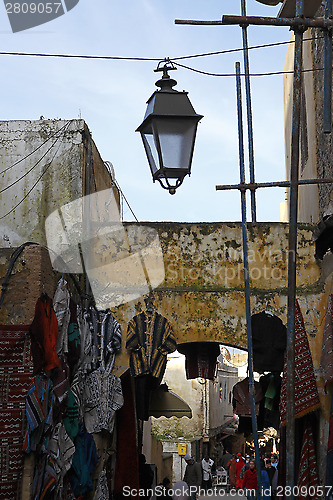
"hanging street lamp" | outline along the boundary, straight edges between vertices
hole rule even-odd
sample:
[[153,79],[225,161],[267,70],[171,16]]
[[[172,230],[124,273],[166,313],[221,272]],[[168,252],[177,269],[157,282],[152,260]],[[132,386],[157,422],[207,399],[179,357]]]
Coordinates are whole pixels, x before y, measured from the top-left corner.
[[279,3],[282,3],[283,0],[257,0],[257,2],[261,3],[266,5],[275,6]]
[[155,72],[163,71],[163,77],[155,83],[160,89],[154,92],[147,102],[148,106],[142,123],[137,129],[141,135],[154,182],[158,180],[162,187],[168,190],[170,194],[175,194],[176,190],[182,183],[186,175],[190,175],[192,159],[198,122],[204,116],[196,114],[186,92],[173,89],[177,82],[169,76],[168,71],[178,69],[167,59],[159,63]]

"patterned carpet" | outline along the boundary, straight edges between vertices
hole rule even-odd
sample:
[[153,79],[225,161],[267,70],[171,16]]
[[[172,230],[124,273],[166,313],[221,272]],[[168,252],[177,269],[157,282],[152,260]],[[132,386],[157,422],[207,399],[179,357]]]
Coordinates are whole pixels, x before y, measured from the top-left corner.
[[[319,408],[320,404],[318,392],[314,372],[310,349],[303,318],[298,302],[296,300],[295,323],[295,411],[295,418],[300,418],[309,413]],[[280,405],[280,416],[282,425],[286,425],[286,388],[287,384],[286,375],[286,359],[285,361],[283,377],[281,388]]]
[[8,326],[0,325],[0,478],[0,500],[17,500],[21,498],[21,485],[23,465],[23,453],[22,449],[25,420],[25,397],[30,384],[33,370],[30,346],[30,338],[28,334],[29,326]]

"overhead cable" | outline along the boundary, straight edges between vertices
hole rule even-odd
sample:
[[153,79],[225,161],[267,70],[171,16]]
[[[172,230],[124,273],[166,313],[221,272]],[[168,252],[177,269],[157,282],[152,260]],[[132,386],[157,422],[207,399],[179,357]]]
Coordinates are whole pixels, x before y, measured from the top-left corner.
[[62,144],[61,141],[55,153],[51,159],[46,167],[36,181],[21,200],[9,211],[4,215],[0,217],[0,220],[6,217],[14,211],[15,211],[18,206],[29,196],[32,191],[40,181],[52,165],[53,161],[57,154]]
[[[0,55],[13,56],[40,57],[58,58],[79,59],[102,60],[138,61],[160,61],[164,58],[135,57],[117,56],[87,55],[73,54],[47,53],[12,52],[0,51]],[[237,52],[243,52],[245,48],[236,48],[232,49],[228,49],[219,51],[202,53],[183,56],[179,56],[169,59],[173,61],[177,60],[194,58],[225,54]],[[258,49],[290,44],[294,44],[295,40],[288,40],[290,41],[277,42],[252,46],[248,47],[248,50]],[[304,41],[310,41],[324,37],[313,37],[304,39]]]
[[[174,64],[185,69],[201,74],[208,76],[219,77],[234,77],[237,75],[234,73],[213,73],[201,70],[181,64],[173,60]],[[293,75],[295,71],[292,70],[288,71],[277,71],[273,72],[255,73],[250,73],[249,76],[252,77],[256,77],[271,76],[289,74]],[[322,71],[325,69],[323,68],[313,68],[311,69],[302,69],[302,73]],[[240,76],[246,76],[243,72]]]
[[26,159],[32,155],[45,145],[49,140],[61,133],[62,130],[70,124],[73,120],[69,120],[59,129],[54,133],[52,134],[42,143],[35,149],[31,152],[14,163],[0,172],[1,175]]
[[35,164],[20,177],[7,186],[1,190],[0,189],[0,194],[7,190],[18,183],[20,181],[30,173],[45,157],[49,152],[55,145],[59,139],[59,137],[55,139],[55,140],[47,150]]

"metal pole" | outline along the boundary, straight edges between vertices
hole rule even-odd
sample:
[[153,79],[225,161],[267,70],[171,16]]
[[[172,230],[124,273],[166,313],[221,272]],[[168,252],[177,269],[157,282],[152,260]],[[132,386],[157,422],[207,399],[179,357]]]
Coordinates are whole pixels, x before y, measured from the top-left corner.
[[[248,346],[248,359],[249,381],[249,391],[251,411],[252,428],[255,450],[256,465],[259,495],[261,499],[261,474],[258,436],[255,403],[255,393],[253,371],[253,353],[252,342],[251,319],[250,289],[249,276],[248,246],[247,233],[246,204],[246,192],[241,190],[242,233],[243,245],[244,273],[245,303],[246,307],[247,338]],[[245,183],[244,153],[243,124],[242,111],[242,97],[241,88],[240,63],[236,61],[237,107],[238,119],[239,153],[240,175],[240,182]]]
[[[293,93],[293,106],[291,150],[290,189],[289,226],[288,280],[288,305],[287,328],[287,366],[286,375],[287,379],[286,396],[286,441],[287,445],[286,450],[286,486],[291,487],[291,494],[289,500],[294,500],[293,490],[295,481],[295,394],[294,390],[295,372],[295,311],[296,289],[296,266],[297,244],[298,188],[299,166],[300,117],[302,88],[302,61],[303,29],[299,29],[295,28],[295,47],[294,70]],[[300,18],[303,14],[304,10],[304,0],[296,0],[296,18]]]
[[[242,25],[242,31],[245,75],[246,98],[247,110],[248,141],[249,156],[249,160],[250,182],[255,182],[254,157],[253,127],[252,112],[251,94],[249,70],[249,55],[248,48],[247,25]],[[256,191],[252,189],[250,193],[251,201],[251,212],[252,222],[255,223],[256,221]],[[242,16],[246,16],[246,0],[241,0],[241,10]]]
[[[230,185],[216,185],[216,191],[233,190],[237,189],[240,190],[249,190],[247,189],[254,190],[260,188],[285,187],[287,188],[290,187],[290,181],[274,181],[270,182],[265,182],[263,183],[259,182]],[[299,185],[333,184],[333,178],[327,178],[325,179],[303,179],[299,180]]]
[[[324,47],[324,94],[323,117],[323,125],[324,133],[331,133],[332,123],[332,29],[329,28],[324,31],[325,46]],[[325,20],[332,20],[332,0],[325,0]]]
[[[245,24],[258,25],[265,26],[269,25],[274,26],[282,26],[299,27],[301,30],[307,27],[326,28],[331,28],[333,24],[332,20],[328,20],[319,18],[297,18],[297,14],[295,18],[271,18],[267,17],[245,16],[241,16],[223,15],[221,24],[226,25],[237,25],[237,24],[241,26]],[[180,23],[178,20],[177,24],[201,24],[201,21],[188,21]],[[210,22],[204,22],[205,25]],[[215,24],[218,22],[214,21],[213,23]]]
[[269,25],[274,26],[288,26],[293,27],[298,26],[301,28],[307,27],[326,28],[332,28],[333,24],[332,20],[327,20],[319,18],[303,18],[299,19],[291,18],[273,18],[267,17],[245,16],[239,16],[223,15],[222,20],[212,21],[188,20],[176,19],[174,24],[181,25],[197,25],[206,26],[229,25],[241,25],[247,24],[267,26]]

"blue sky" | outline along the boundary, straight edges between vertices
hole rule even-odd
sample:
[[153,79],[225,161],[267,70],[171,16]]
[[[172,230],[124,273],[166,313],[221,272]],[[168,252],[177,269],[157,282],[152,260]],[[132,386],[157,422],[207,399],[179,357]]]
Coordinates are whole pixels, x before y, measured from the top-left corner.
[[[135,130],[142,121],[146,107],[146,102],[155,89],[155,62],[75,60],[1,56],[1,119],[36,119],[40,117],[69,119],[81,116],[87,123],[103,159],[113,163],[119,183],[140,221],[240,221],[240,201],[238,192],[215,192],[215,184],[237,183],[239,179],[235,79],[204,76],[185,69],[179,69],[171,75],[178,81],[177,90],[186,90],[197,113],[205,115],[198,128],[191,178],[187,178],[174,196],[163,190],[158,183],[153,184],[140,137]],[[0,51],[38,52],[157,58],[174,57],[236,48],[242,45],[241,31],[239,27],[224,26],[214,27],[181,26],[173,24],[175,19],[219,20],[223,14],[240,14],[240,0],[121,0],[80,0],[79,4],[64,16],[40,27],[13,34],[2,2],[0,6]],[[282,76],[251,78],[253,106],[256,174],[257,181],[279,180],[285,178]],[[250,50],[251,72],[266,72],[283,70],[287,46]],[[243,54],[239,53],[190,59],[182,62],[201,70],[217,73],[233,73],[236,60],[243,65]],[[264,189],[258,193],[258,221],[279,221],[280,202],[284,200],[284,189]],[[269,27],[250,27],[248,31],[249,45],[255,45],[289,40],[291,34],[287,28]],[[248,15],[275,16],[280,7],[267,7],[253,0],[247,0]],[[125,218],[131,221],[131,213],[125,211]]]

